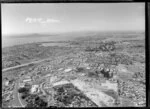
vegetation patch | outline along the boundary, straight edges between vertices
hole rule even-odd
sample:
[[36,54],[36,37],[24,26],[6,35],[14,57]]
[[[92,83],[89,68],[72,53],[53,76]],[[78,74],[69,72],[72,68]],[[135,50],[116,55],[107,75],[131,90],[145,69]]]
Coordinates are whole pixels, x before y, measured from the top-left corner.
[[54,88],[56,92],[56,95],[55,93],[54,98],[56,102],[57,106],[64,107],[96,107],[98,106],[94,103],[81,92],[79,91],[81,90],[79,90],[71,84],[68,84],[60,86]]

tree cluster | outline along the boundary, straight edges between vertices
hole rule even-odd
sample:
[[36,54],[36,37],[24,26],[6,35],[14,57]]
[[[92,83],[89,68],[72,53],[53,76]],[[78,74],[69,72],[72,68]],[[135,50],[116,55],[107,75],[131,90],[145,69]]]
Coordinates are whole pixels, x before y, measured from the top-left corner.
[[46,102],[37,95],[32,95],[30,94],[26,99],[27,104],[26,107],[46,107],[47,106],[47,102]]
[[46,107],[47,106],[47,102],[46,102],[39,97],[38,95],[34,94],[29,94],[29,92],[30,88],[28,86],[18,89],[18,92],[22,94],[21,98],[25,100],[27,103],[26,107]]
[[29,91],[29,89],[25,87],[21,88],[19,88],[18,91],[20,93],[27,94]]
[[133,63],[133,59],[129,56],[128,55],[120,54],[112,53],[114,54],[109,54],[111,55],[107,58],[109,58],[112,65],[116,65],[121,64],[129,65]]
[[94,77],[95,78],[99,77],[99,74],[102,74],[104,78],[105,78],[109,79],[113,77],[113,72],[111,72],[109,68],[107,71],[104,67],[103,69],[99,70],[92,71],[88,72],[88,76],[90,77]]
[[115,46],[115,42],[113,41],[109,42],[104,43],[102,42],[98,45],[100,46],[93,47],[89,47],[91,46],[86,47],[85,51],[97,51],[95,52],[100,51],[105,51],[103,52],[108,51],[114,51],[116,47]]

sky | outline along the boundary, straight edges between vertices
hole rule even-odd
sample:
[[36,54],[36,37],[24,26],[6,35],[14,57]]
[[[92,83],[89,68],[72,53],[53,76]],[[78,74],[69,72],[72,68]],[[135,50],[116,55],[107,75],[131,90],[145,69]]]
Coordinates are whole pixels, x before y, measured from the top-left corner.
[[30,4],[20,3],[22,4],[16,3],[18,4],[2,4],[2,34],[18,34],[39,33],[59,33],[64,32],[85,31],[145,31],[145,4],[143,3],[45,3],[39,4],[41,3]]

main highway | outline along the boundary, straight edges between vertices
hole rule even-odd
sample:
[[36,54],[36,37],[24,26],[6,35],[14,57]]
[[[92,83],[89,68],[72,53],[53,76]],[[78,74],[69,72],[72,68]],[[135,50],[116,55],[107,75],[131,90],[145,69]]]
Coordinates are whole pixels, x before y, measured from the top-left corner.
[[4,72],[15,69],[22,67],[24,67],[30,65],[39,63],[50,59],[52,58],[45,58],[47,59],[38,60],[31,62],[19,65],[7,68],[3,69],[2,68],[2,72]]

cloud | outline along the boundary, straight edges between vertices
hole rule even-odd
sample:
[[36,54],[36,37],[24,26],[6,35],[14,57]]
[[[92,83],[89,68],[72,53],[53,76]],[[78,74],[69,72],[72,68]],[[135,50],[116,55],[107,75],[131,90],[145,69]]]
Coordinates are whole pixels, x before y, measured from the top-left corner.
[[41,18],[32,18],[28,17],[24,20],[28,23],[38,23],[42,24],[53,23],[57,23],[61,21],[59,20],[49,18],[45,19]]

